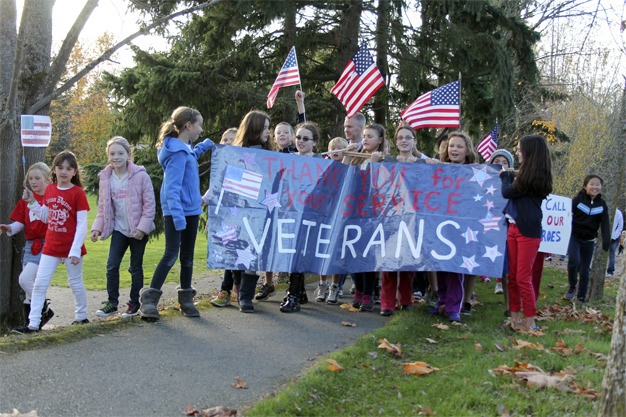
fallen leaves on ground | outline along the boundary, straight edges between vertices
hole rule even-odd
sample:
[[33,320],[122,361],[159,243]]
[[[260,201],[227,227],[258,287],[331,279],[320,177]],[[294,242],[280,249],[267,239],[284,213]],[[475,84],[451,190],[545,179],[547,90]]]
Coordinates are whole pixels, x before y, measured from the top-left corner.
[[357,325],[358,324],[345,321],[342,321],[341,324],[342,326],[351,327],[357,327]]
[[427,406],[421,406],[421,410],[418,413],[419,416],[434,416],[438,413],[435,412]]
[[562,320],[579,321],[585,323],[597,325],[598,327],[596,331],[600,333],[611,333],[612,331],[613,321],[605,314],[598,310],[588,307],[584,307],[583,311],[578,311],[575,303],[564,306],[556,304],[550,305],[539,311],[537,315],[541,317],[541,320]]
[[438,342],[431,338],[425,338],[426,340],[427,341],[432,344],[437,344]]
[[[237,410],[228,408],[223,406],[218,406],[203,410],[196,414],[192,414],[201,417],[228,417],[237,415]],[[192,415],[191,413],[187,415]]]
[[534,343],[512,337],[510,337],[512,344],[513,342],[512,348],[516,349],[517,350],[527,349],[543,351],[543,352],[547,352],[547,351],[543,345],[539,343]]
[[340,305],[340,308],[344,309],[350,312],[359,312],[362,311],[358,308],[353,307],[352,304],[348,303],[345,303]]
[[575,375],[569,371],[562,371],[550,374],[538,367],[529,363],[516,362],[513,367],[502,365],[492,370],[492,373],[498,375],[505,375],[512,376],[519,380],[524,382],[527,387],[537,389],[549,388],[556,389],[562,392],[569,392],[589,398],[597,398],[597,391],[586,387],[581,387],[574,381]]
[[580,353],[586,350],[580,342],[573,348],[569,347],[563,340],[556,340],[556,346],[550,349],[565,357]]
[[16,409],[14,407],[12,413],[0,413],[0,417],[38,417],[37,411],[35,410],[25,413],[21,413]]
[[475,341],[474,344],[474,346],[478,352],[482,352],[483,350],[483,348],[481,344],[479,343],[481,342]]
[[382,339],[378,339],[378,344],[379,342],[378,348],[380,349],[384,349],[388,352],[396,356],[402,356],[401,348],[401,344],[392,344],[385,338]]
[[432,326],[433,327],[437,328],[441,330],[449,330],[449,326],[441,323],[433,323]]
[[404,374],[409,375],[424,375],[429,374],[440,369],[431,366],[425,362],[421,362],[417,361],[419,362],[403,363],[403,370]]
[[248,389],[247,382],[241,379],[237,375],[235,383],[231,384],[233,388],[242,389]]
[[329,370],[335,372],[343,370],[344,368],[339,365],[336,360],[332,359],[326,359],[326,361],[329,365],[327,367]]

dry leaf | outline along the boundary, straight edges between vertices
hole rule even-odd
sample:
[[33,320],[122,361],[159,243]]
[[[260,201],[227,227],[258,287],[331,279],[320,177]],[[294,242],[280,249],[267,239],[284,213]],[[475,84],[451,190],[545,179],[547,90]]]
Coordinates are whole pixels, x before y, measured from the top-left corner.
[[504,352],[505,349],[499,344],[496,343],[495,346],[498,351],[503,352]]
[[344,309],[350,312],[359,312],[362,311],[358,308],[353,307],[351,303],[345,303],[340,305],[340,308]]
[[236,382],[232,384],[231,383],[232,387],[239,389],[247,389],[247,383],[239,377],[237,375],[236,380]]
[[189,405],[185,407],[183,411],[183,414],[187,416],[192,416],[196,415],[200,413],[201,412],[194,407],[190,405]]
[[589,351],[589,354],[596,358],[597,359],[601,361],[607,361],[608,359],[609,358],[605,355],[600,353],[597,353]]
[[388,351],[390,353],[396,356],[401,356],[402,354],[401,349],[401,345],[399,344],[392,344],[385,338],[377,340],[379,344],[378,347],[380,349],[384,349]]
[[428,406],[423,406],[419,412],[418,411],[418,415],[423,416],[432,416],[436,415],[436,412],[432,411]]
[[427,341],[432,344],[437,344],[437,340],[436,342],[435,340],[430,338],[426,338],[426,342]]
[[527,349],[531,349],[543,351],[547,351],[546,350],[540,343],[534,343],[522,340],[516,339],[512,337],[510,338],[513,344],[513,348],[518,350]]
[[0,417],[38,417],[36,409],[29,412],[25,413],[21,413],[16,409],[14,407],[12,413],[0,413]]
[[474,347],[475,347],[477,351],[482,352],[483,350],[483,348],[481,344],[477,341],[474,342]]
[[432,324],[432,328],[433,327],[443,330],[449,330],[449,326],[441,323],[436,323]]
[[218,406],[208,409],[202,410],[202,417],[228,417],[237,415],[237,410],[228,408],[223,406]]
[[580,353],[586,350],[580,342],[575,346],[574,351],[576,353]]
[[342,368],[334,359],[326,359],[326,360],[328,363],[329,364],[327,368],[331,371],[335,372],[343,370],[343,366]]
[[345,321],[342,321],[341,324],[342,326],[351,327],[357,327],[357,325],[358,324]]
[[416,375],[425,375],[434,372],[440,369],[432,367],[430,365],[424,362],[412,362],[410,363],[403,363],[403,372],[407,375],[411,374]]

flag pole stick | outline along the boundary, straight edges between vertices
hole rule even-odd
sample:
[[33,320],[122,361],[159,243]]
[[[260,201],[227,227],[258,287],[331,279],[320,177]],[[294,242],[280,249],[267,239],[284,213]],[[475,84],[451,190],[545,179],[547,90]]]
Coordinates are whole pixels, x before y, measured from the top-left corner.
[[462,79],[462,75],[460,71],[459,72],[459,101],[458,99],[459,105],[459,127],[462,131],[463,127],[461,122],[462,120],[462,103],[461,99]]
[[214,214],[218,215],[217,214],[219,210],[220,205],[221,207],[221,202],[223,197],[224,191],[224,190],[222,187],[216,208]]

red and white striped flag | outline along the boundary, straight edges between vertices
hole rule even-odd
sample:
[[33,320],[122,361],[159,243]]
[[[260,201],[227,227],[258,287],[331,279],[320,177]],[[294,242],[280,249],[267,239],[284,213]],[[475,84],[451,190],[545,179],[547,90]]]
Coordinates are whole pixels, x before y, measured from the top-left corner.
[[284,64],[279,73],[268,95],[267,102],[267,109],[272,108],[279,90],[280,88],[300,84],[299,68],[298,67],[295,48],[295,46],[291,48],[291,49]]
[[494,129],[482,139],[476,149],[481,155],[487,162],[495,150],[498,148],[499,128],[497,122]]
[[441,128],[448,127],[455,128],[460,125],[460,82],[456,81],[438,88],[419,97],[410,105],[400,113],[402,119],[416,129],[432,127],[437,128]]
[[263,176],[255,172],[246,170],[242,168],[231,165],[227,165],[227,166],[222,185],[222,190],[229,191],[247,198],[257,199],[258,197],[262,182]]
[[368,50],[363,43],[346,67],[336,85],[331,89],[331,93],[337,96],[344,106],[347,112],[347,117],[353,117],[363,106],[385,83],[381,73],[375,64]]

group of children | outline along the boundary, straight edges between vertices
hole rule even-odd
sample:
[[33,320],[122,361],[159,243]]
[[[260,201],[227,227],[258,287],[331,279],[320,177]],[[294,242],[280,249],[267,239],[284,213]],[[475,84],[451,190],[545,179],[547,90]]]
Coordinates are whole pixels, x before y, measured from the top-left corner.
[[[123,317],[139,315],[146,320],[159,320],[158,305],[166,277],[178,258],[180,262],[180,285],[177,290],[181,314],[190,317],[200,316],[193,300],[197,290],[192,287],[193,260],[199,217],[209,198],[200,194],[198,158],[214,146],[210,138],[193,145],[202,132],[203,119],[198,110],[180,106],[161,127],[157,143],[157,154],[164,173],[160,196],[164,220],[165,248],[149,286],[144,288],[143,257],[149,235],[154,229],[155,201],[152,183],[146,170],[132,162],[132,149],[126,138],[114,137],[107,144],[108,165],[100,172],[98,212],[91,229],[91,241],[111,239],[106,269],[108,298],[96,313],[103,318],[119,311],[119,265],[129,247],[132,282],[129,301]],[[79,166],[73,153],[64,150],[54,158],[51,171],[43,162],[35,164],[27,171],[23,196],[10,216],[13,223],[0,225],[0,234],[14,235],[24,229],[26,240],[19,283],[25,294],[24,307],[27,323],[13,330],[20,333],[36,332],[54,316],[45,293],[58,264],[65,263],[70,287],[75,299],[75,324],[88,323],[86,293],[81,275],[89,206],[82,185]],[[513,171],[513,155],[505,150],[497,150],[487,162],[501,165],[502,194],[508,201],[504,211],[508,226],[506,259],[503,274],[505,284],[501,290],[506,296],[512,327],[519,330],[535,330],[537,282],[533,282],[532,272],[541,239],[541,202],[552,190],[551,159],[546,141],[542,136],[531,135],[522,137],[517,148],[519,170]],[[396,158],[389,156],[385,128],[378,124],[365,125],[365,116],[359,113],[344,122],[344,137],[330,140],[327,157],[338,162],[358,166],[373,162],[474,164],[478,158],[470,137],[462,131],[452,132],[438,141],[439,158],[429,158],[417,150],[416,135],[411,127],[403,124],[397,127],[393,138],[398,151]],[[600,195],[602,179],[591,174],[584,180],[584,187],[573,203],[574,216],[572,238],[570,242],[568,272],[570,287],[565,298],[585,300],[589,266],[598,227],[602,226],[603,246],[608,249],[608,210]],[[222,136],[220,144],[276,150],[311,157],[321,157],[316,148],[320,140],[320,130],[315,123],[304,120],[304,94],[299,91],[296,95],[300,123],[295,130],[286,122],[277,123],[274,131],[275,147],[270,144],[270,118],[265,112],[254,110],[245,115],[238,128],[227,129]],[[412,303],[414,272],[385,271],[381,274],[373,271],[351,274],[354,285],[353,308],[372,312],[374,291],[381,281],[381,315],[390,317],[397,308],[408,309]],[[453,272],[439,271],[427,274],[430,290],[436,292],[438,301],[430,313],[445,314],[450,321],[461,321],[461,312],[469,312],[475,277]],[[220,290],[211,303],[218,307],[229,305],[232,293],[236,291],[240,312],[254,312],[253,299],[263,301],[275,293],[272,272],[265,272],[263,284],[255,295],[259,276],[256,271],[225,271]],[[289,273],[289,289],[280,306],[282,312],[295,312],[308,301],[303,274]],[[321,276],[315,295],[315,301],[337,304],[346,277],[341,275]]]

